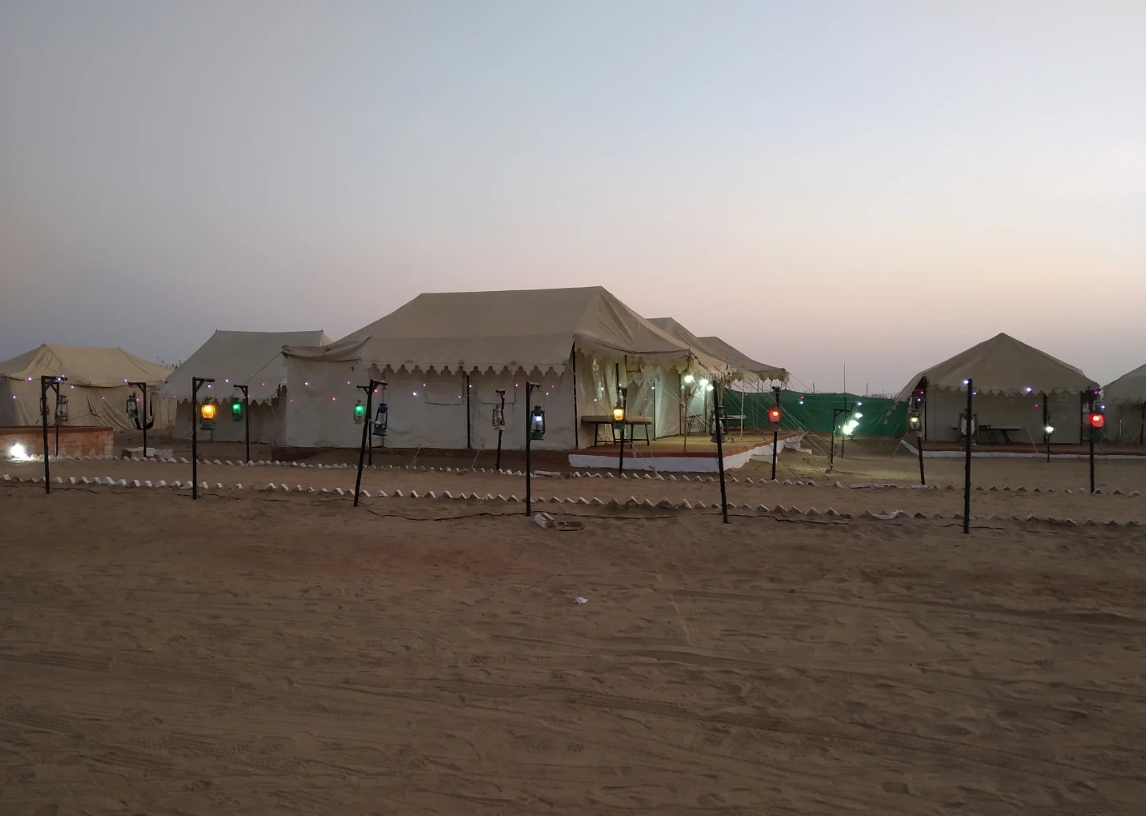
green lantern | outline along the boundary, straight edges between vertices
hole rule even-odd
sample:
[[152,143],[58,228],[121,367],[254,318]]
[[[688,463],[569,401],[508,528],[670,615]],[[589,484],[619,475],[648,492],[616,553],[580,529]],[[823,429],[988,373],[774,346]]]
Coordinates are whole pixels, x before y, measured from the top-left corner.
[[366,407],[360,399],[354,406],[354,421],[356,424],[360,424],[364,421],[366,414]]
[[244,408],[242,401],[236,400],[232,400],[231,408],[233,421],[237,422],[242,421]]
[[534,407],[531,415],[530,428],[530,438],[533,440],[540,440],[544,438],[545,428],[545,412],[539,405]]
[[138,396],[133,393],[127,398],[126,405],[127,418],[134,420],[138,419],[139,415]]

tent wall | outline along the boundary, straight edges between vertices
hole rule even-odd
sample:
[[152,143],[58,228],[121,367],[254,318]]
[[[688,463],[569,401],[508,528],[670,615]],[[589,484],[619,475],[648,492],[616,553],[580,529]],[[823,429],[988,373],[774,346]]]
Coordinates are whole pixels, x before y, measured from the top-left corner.
[[[973,410],[980,426],[994,424],[1022,426],[1023,431],[1010,433],[1013,443],[1033,442],[1041,446],[1043,439],[1043,409],[1041,395],[1033,394],[1024,397],[981,394],[975,396]],[[925,413],[925,439],[936,441],[956,441],[958,437],[959,415],[966,410],[966,391],[934,389],[928,392]],[[1051,424],[1055,429],[1051,442],[1063,444],[1078,444],[1081,440],[1081,403],[1078,393],[1051,394],[1048,400]]]
[[[636,372],[628,370],[624,360],[606,360],[576,352],[578,416],[609,415],[616,404],[618,379],[627,389],[627,409],[632,415],[647,416],[653,421],[648,434],[653,438],[675,435],[679,432],[680,399],[676,396],[680,381],[678,372],[655,366],[645,366]],[[594,445],[594,427],[581,424],[579,431],[578,447],[585,448]],[[596,430],[602,441],[612,441],[611,432],[603,426]],[[643,439],[644,430],[637,430],[637,437]]]
[[[118,432],[135,431],[134,423],[127,417],[125,407],[129,394],[138,392],[125,385],[105,388],[76,385],[64,385],[60,393],[68,397],[69,426],[110,427]],[[0,384],[0,426],[24,426],[41,424],[40,407],[40,382],[5,378]],[[167,400],[155,400],[156,416],[154,431],[168,431],[174,426],[174,406]],[[54,393],[50,391],[48,395],[49,411],[54,413],[55,399]]]
[[657,438],[662,438],[681,434],[681,374],[675,370],[662,371],[656,390],[656,413],[655,434]]
[[[280,399],[250,404],[250,428],[251,444],[280,445],[285,438],[284,418]],[[215,430],[199,432],[199,439],[220,442],[245,442],[245,422],[232,420],[231,398],[221,402],[218,410]],[[190,439],[192,432],[191,424],[192,406],[190,400],[183,400],[178,403],[173,435],[181,439]],[[169,399],[164,402],[175,402]]]
[[1146,441],[1146,437],[1143,433],[1144,419],[1146,419],[1146,405],[1138,404],[1122,404],[1108,407],[1103,438],[1108,441],[1126,444],[1142,444]]
[[[467,418],[472,450],[496,449],[498,435],[492,426],[492,411],[497,389],[507,390],[503,450],[524,449],[526,419],[532,408],[525,403],[526,379],[542,384],[540,391],[534,393],[533,403],[544,407],[546,419],[546,437],[531,444],[539,450],[562,450],[574,447],[573,372],[538,374],[471,374],[468,381],[460,372],[428,373],[387,370],[383,372],[356,362],[327,362],[289,356],[287,363],[291,393],[286,410],[286,445],[302,447],[356,447],[361,443],[362,426],[353,422],[353,406],[364,395],[354,387],[372,377],[388,381],[388,432],[384,446],[395,448],[467,449]],[[467,386],[470,393],[468,418],[466,396]]]
[[[505,427],[502,444],[504,450],[523,450],[527,418],[535,404],[545,409],[546,436],[531,445],[540,450],[569,450],[593,445],[593,426],[578,424],[583,416],[610,414],[615,403],[618,368],[623,381],[628,379],[623,361],[605,360],[578,352],[563,372],[550,371],[544,374],[474,373],[428,373],[388,370],[381,372],[362,363],[327,361],[291,356],[287,358],[290,395],[285,408],[285,445],[300,447],[358,447],[363,427],[353,422],[353,406],[364,395],[354,387],[371,377],[388,381],[388,431],[386,448],[467,449],[467,389],[470,450],[496,450],[497,432],[492,425],[492,411],[498,399],[496,389],[506,390]],[[678,402],[669,392],[677,375],[657,367],[646,368],[629,386],[630,412],[649,416],[656,404],[657,435],[676,433]],[[526,380],[541,383],[530,405],[525,400]]]

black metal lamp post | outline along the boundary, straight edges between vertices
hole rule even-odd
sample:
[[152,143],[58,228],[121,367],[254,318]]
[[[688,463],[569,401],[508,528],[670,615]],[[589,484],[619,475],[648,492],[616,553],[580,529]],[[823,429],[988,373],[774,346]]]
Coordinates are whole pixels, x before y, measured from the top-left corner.
[[715,429],[714,434],[717,447],[717,454],[720,486],[721,492],[722,518],[724,524],[729,523],[723,451],[723,421],[722,394],[723,386],[718,383],[713,392],[713,397]]
[[506,391],[498,388],[496,391],[500,402],[495,405],[492,412],[492,426],[497,429],[498,437],[495,469],[500,470],[500,463],[502,444],[502,437],[505,426],[505,399]]
[[1089,462],[1090,494],[1096,493],[1095,468],[1095,440],[1101,437],[1105,424],[1105,405],[1092,403],[1088,414]]
[[[237,403],[232,400],[232,417],[233,421],[243,420],[245,424],[245,462],[249,465],[251,461],[250,452],[250,406],[248,386],[235,384],[233,388],[238,389],[241,393],[243,398],[241,403]],[[239,412],[235,411],[235,406],[239,406]],[[237,414],[241,413],[241,417]]]
[[[63,375],[56,376],[46,375],[41,375],[40,379],[41,385],[41,400],[40,404],[42,421],[45,493],[50,495],[50,456],[48,444],[48,416],[47,393],[50,388],[55,392],[58,407],[60,403],[60,394],[59,389],[61,384],[67,381],[67,377]],[[57,444],[57,455],[58,453],[58,420],[56,424]]]
[[371,415],[372,399],[375,389],[380,385],[385,387],[386,381],[376,381],[371,378],[366,386],[355,386],[360,390],[366,391],[366,402],[364,407],[359,403],[354,406],[354,421],[363,425],[353,504],[356,508],[359,504],[360,496],[360,488],[363,468],[365,461],[365,454],[371,423],[365,420]]
[[[839,416],[846,414],[851,413],[855,407],[859,407],[863,403],[857,402],[853,407],[833,408],[833,417],[829,472],[834,468],[835,441],[837,422]],[[844,453],[844,441],[858,423],[858,419],[862,418],[862,414],[857,411],[854,415],[853,419],[849,420],[845,425],[841,432],[841,457]]]
[[[525,467],[526,485],[525,514],[531,515],[531,441],[535,439],[540,440],[544,438],[545,426],[544,410],[538,404],[527,416],[525,447],[526,469]],[[530,405],[532,392],[541,388],[540,384],[526,381],[526,406]]]
[[196,501],[198,488],[197,471],[198,458],[197,451],[197,439],[200,422],[209,423],[213,426],[216,410],[214,402],[209,398],[200,407],[197,396],[200,388],[205,384],[214,383],[214,378],[206,378],[192,377],[192,466],[193,470],[192,499]]
[[966,426],[965,441],[965,473],[964,496],[964,513],[963,526],[965,534],[969,534],[970,526],[971,465],[972,464],[973,412],[973,398],[975,393],[972,380],[968,378],[965,382],[967,389]]
[[768,420],[774,427],[772,454],[771,480],[775,481],[776,477],[776,473],[778,450],[778,432],[782,418],[782,414],[780,404],[780,386],[774,386],[773,389],[775,401],[775,405],[768,410]]
[[137,428],[142,430],[143,458],[147,459],[147,431],[154,426],[154,395],[149,406],[146,382],[127,382],[130,388],[139,388],[142,394],[142,400],[136,403],[135,411],[131,411],[131,402],[135,395],[129,396],[128,413]]
[[627,388],[618,386],[618,400],[616,405],[612,411],[612,415],[614,422],[614,428],[619,427],[620,431],[620,445],[618,475],[623,472],[624,457],[627,404]]

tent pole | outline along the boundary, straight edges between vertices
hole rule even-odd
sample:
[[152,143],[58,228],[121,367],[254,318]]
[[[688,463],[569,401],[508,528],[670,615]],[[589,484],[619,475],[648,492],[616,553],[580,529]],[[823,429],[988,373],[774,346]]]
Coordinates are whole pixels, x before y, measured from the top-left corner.
[[470,380],[469,375],[467,372],[464,376],[464,381],[466,388],[466,418],[467,450],[472,450],[471,427],[472,424],[471,419],[470,387]]
[[575,443],[574,447],[575,451],[579,449],[579,429],[578,400],[578,385],[576,365],[576,352],[575,345],[571,351],[571,366],[573,385],[574,430]]
[[1046,447],[1046,460],[1049,464],[1051,460],[1051,438],[1049,433],[1045,430],[1049,425],[1050,420],[1049,407],[1045,391],[1042,395],[1043,414],[1044,434],[1044,439]]

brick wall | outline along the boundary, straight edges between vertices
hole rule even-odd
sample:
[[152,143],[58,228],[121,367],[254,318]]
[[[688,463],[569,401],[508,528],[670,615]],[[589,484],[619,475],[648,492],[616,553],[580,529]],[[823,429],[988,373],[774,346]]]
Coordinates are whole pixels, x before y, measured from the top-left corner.
[[[114,444],[114,429],[110,427],[78,427],[60,426],[59,431],[59,455],[79,456],[86,455],[112,455]],[[12,445],[17,444],[23,445],[29,455],[38,455],[43,453],[42,429],[38,427],[8,427],[0,429],[0,458],[6,458]],[[56,427],[49,426],[48,433],[50,453],[55,454],[55,441]]]

